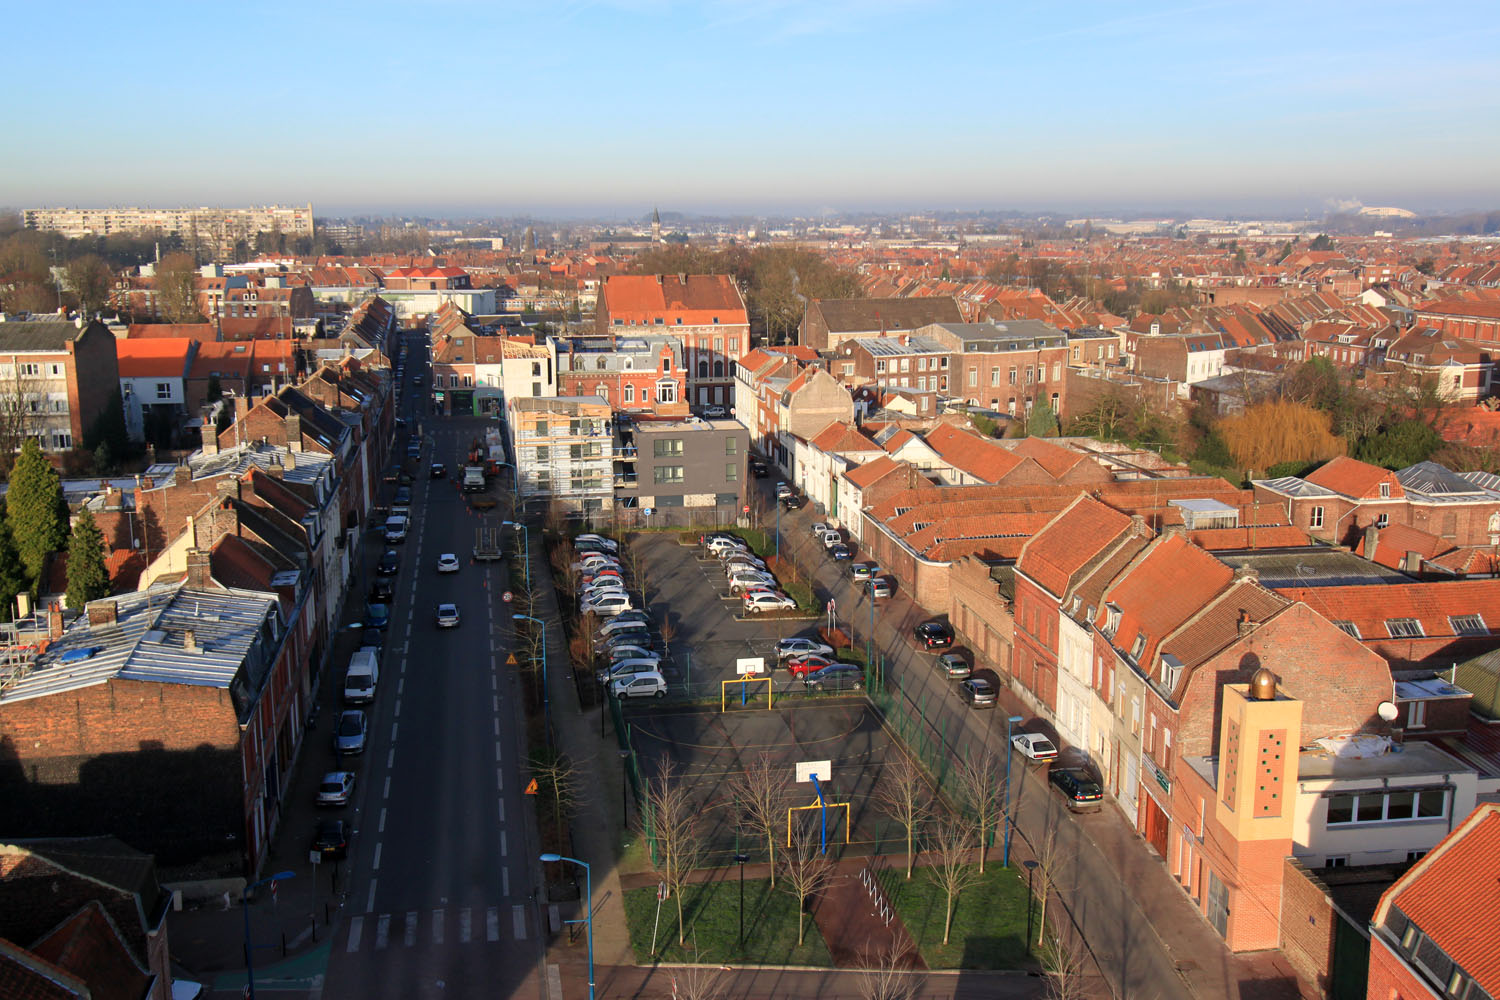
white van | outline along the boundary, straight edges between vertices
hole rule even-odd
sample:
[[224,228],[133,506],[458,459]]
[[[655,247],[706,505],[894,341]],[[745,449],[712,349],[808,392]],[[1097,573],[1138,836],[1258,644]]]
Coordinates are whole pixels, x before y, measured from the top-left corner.
[[407,536],[408,528],[408,519],[403,516],[395,515],[387,518],[384,527],[385,542],[390,543],[396,543],[403,542]]
[[346,703],[353,704],[369,703],[374,699],[379,673],[379,649],[375,647],[364,647],[353,654],[344,680],[343,699]]

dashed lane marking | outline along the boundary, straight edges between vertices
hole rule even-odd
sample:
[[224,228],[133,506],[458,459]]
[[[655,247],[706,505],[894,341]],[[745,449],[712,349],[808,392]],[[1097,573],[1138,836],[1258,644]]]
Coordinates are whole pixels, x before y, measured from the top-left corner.
[[387,809],[382,806],[379,818],[377,833],[383,834],[384,832],[387,815]]
[[349,936],[346,949],[347,952],[354,952],[358,950],[362,933],[363,921],[363,916],[356,916],[351,919],[349,927]]
[[369,886],[366,910],[367,913],[373,912],[373,907],[376,889],[376,880],[372,879]]
[[517,904],[512,906],[513,923],[513,927],[516,940],[526,940],[526,932],[525,909],[523,905]]
[[416,933],[418,918],[418,911],[408,911],[405,916],[405,924],[403,942],[405,946],[410,947],[414,945],[416,941]]
[[379,842],[377,842],[372,863],[372,870],[379,870],[383,844]]

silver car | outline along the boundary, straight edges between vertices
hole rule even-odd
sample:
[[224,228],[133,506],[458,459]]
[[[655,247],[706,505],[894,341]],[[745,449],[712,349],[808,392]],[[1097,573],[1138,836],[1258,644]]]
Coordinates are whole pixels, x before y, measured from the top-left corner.
[[334,749],[341,754],[355,754],[364,752],[367,735],[367,722],[365,714],[362,710],[346,710],[341,713],[334,732]]
[[436,625],[441,628],[450,628],[457,627],[460,623],[460,611],[454,603],[442,603],[437,606],[436,615]]

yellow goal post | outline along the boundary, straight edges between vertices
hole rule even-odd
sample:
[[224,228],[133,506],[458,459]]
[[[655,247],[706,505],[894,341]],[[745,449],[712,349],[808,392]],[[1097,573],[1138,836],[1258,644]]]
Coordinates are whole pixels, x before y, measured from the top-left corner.
[[746,685],[761,682],[767,684],[767,709],[772,708],[773,696],[772,679],[770,675],[747,675],[741,677],[730,679],[721,680],[721,713],[727,712],[727,691],[731,685],[739,685],[743,693]]

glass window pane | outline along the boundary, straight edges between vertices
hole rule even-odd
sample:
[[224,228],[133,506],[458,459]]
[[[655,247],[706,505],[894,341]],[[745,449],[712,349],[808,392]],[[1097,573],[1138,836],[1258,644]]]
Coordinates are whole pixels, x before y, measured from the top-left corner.
[[1384,793],[1376,792],[1369,792],[1358,795],[1358,812],[1357,817],[1359,822],[1379,822],[1383,817],[1382,813],[1384,801]]
[[1332,796],[1328,803],[1328,821],[1329,825],[1352,822],[1353,816],[1354,796],[1345,794]]
[[1387,794],[1387,809],[1386,818],[1391,820],[1410,819],[1414,816],[1415,793],[1407,791],[1392,791]]
[[1446,814],[1446,790],[1436,789],[1419,792],[1417,816],[1420,818],[1440,818]]

